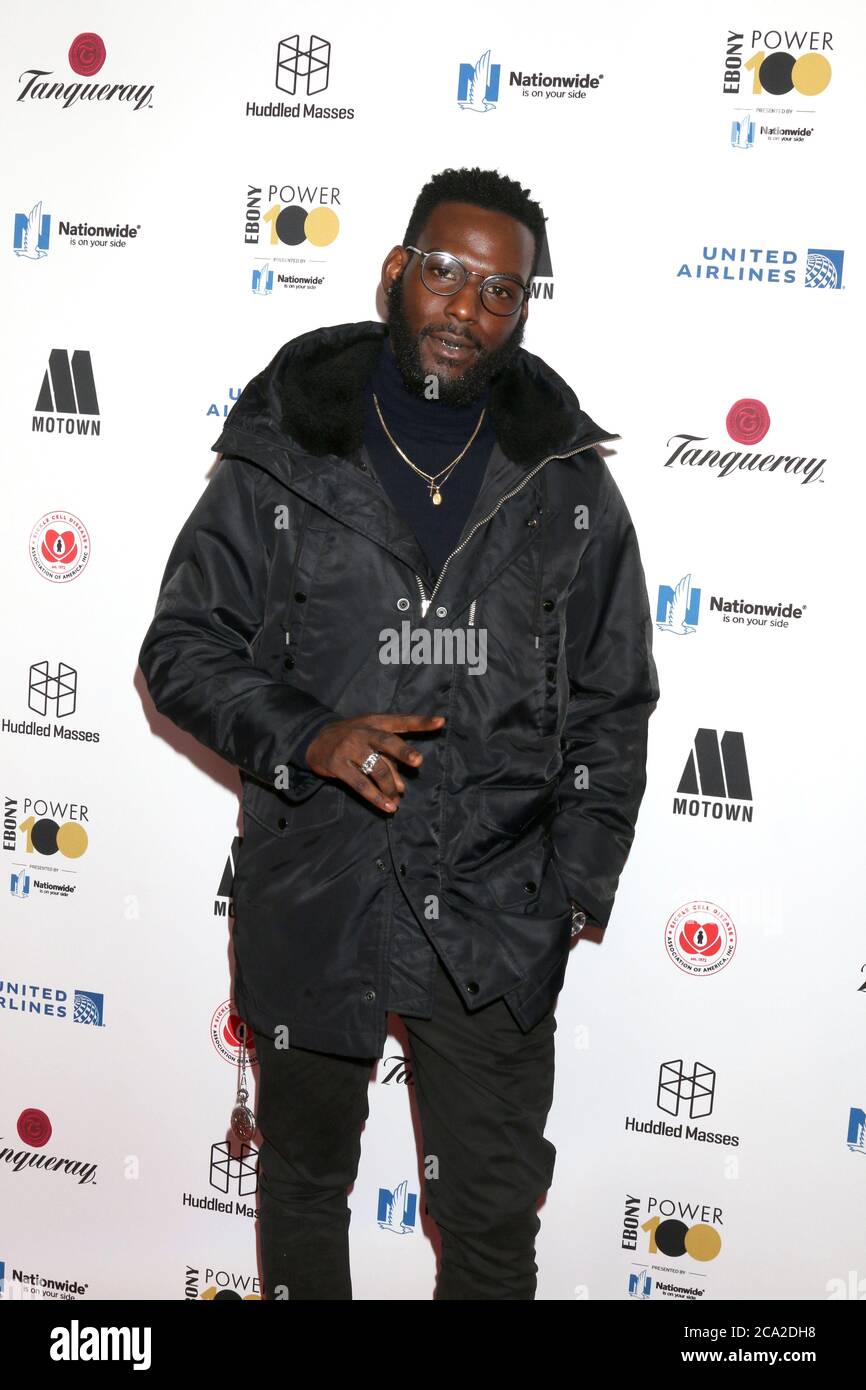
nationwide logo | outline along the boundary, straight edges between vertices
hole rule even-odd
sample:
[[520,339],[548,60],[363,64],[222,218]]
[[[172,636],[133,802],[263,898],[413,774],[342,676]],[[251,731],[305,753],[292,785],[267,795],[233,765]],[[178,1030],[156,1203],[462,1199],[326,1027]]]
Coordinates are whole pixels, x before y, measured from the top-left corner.
[[[571,99],[585,99],[589,91],[598,89],[605,74],[576,73],[552,74],[543,71],[526,71],[522,69],[510,69],[508,83],[509,89],[518,89],[524,98],[539,100],[543,104]],[[488,49],[473,62],[461,62],[458,69],[457,102],[461,110],[482,114],[495,110],[500,99],[501,64],[492,62],[492,50]]]
[[743,735],[740,731],[725,731],[720,739],[716,729],[698,728],[693,747],[689,752],[673,803],[673,813],[677,815],[752,823],[754,806],[734,803],[753,801]]
[[846,1143],[850,1151],[861,1154],[866,1154],[866,1111],[861,1107],[850,1107]]
[[45,579],[55,582],[67,582],[79,577],[90,559],[90,539],[86,527],[76,515],[63,509],[45,514],[33,526],[29,543],[31,560],[38,573]]
[[233,1066],[238,1066],[242,1041],[245,1037],[248,1064],[252,1065],[257,1063],[253,1030],[248,1027],[238,1014],[232,1010],[231,1001],[226,1001],[215,1009],[210,1026],[211,1039],[215,1049],[222,1058]]
[[[141,224],[121,223],[117,221],[110,223],[73,222],[63,219],[57,219],[57,233],[69,246],[91,249],[125,249],[129,242],[136,239],[141,229]],[[51,215],[42,211],[42,201],[33,205],[29,213],[17,212],[14,217],[13,240],[13,252],[22,258],[37,260],[42,258],[48,253],[51,233]]]
[[[733,625],[779,629],[786,629],[805,615],[807,604],[796,606],[790,602],[761,603],[741,598],[728,598],[722,594],[711,594],[709,602],[709,614],[721,614],[721,622]],[[700,617],[701,589],[692,585],[692,573],[687,573],[675,585],[659,584],[655,623],[660,631],[676,635],[690,635],[696,632]]]
[[[703,468],[721,478],[737,473],[762,473],[784,475],[798,479],[801,484],[824,480],[821,476],[826,458],[768,453],[758,450],[728,450],[724,447],[705,449],[691,446],[706,443],[710,436],[682,432],[672,435],[667,442],[668,449],[678,440],[664,467],[676,465],[692,468]],[[743,398],[733,404],[727,414],[725,424],[728,435],[735,443],[750,445],[758,444],[768,433],[770,425],[769,413],[763,402],[750,398]]]
[[49,361],[36,402],[32,426],[32,432],[99,436],[102,423],[99,418],[80,418],[100,416],[90,352],[79,348],[70,354],[66,349],[55,348],[50,351]]
[[405,1235],[415,1232],[417,1209],[417,1193],[410,1192],[408,1180],[403,1179],[392,1191],[383,1187],[378,1188],[377,1223],[381,1229],[400,1235]]
[[[109,102],[130,106],[136,111],[153,108],[154,84],[70,81],[66,74],[59,80],[47,81],[55,76],[55,69],[27,68],[19,77],[20,91],[16,100],[58,100],[65,110],[80,102]],[[67,56],[69,68],[78,77],[92,78],[101,71],[106,59],[106,47],[100,36],[94,33],[81,33],[72,40]]]
[[89,1288],[89,1283],[72,1278],[61,1279],[55,1276],[48,1276],[40,1271],[11,1265],[4,1271],[4,1262],[0,1260],[0,1296],[10,1300],[34,1301],[39,1300],[57,1300],[68,1301],[85,1297]]
[[[97,1164],[70,1159],[36,1151],[44,1149],[52,1137],[52,1126],[48,1115],[40,1109],[28,1108],[20,1113],[16,1124],[17,1138],[26,1147],[18,1150],[7,1144],[0,1148],[0,1164],[5,1163],[6,1167],[0,1167],[0,1173],[5,1177],[8,1172],[20,1173],[25,1170],[77,1178],[78,1185],[94,1185],[96,1181]],[[5,1136],[0,1135],[0,1144]]]
[[299,99],[292,103],[273,101],[265,103],[246,102],[247,117],[260,117],[325,120],[353,120],[355,115],[355,108],[344,106],[325,106],[305,98],[318,96],[329,87],[331,64],[331,44],[326,38],[312,34],[304,41],[299,33],[279,41],[277,46],[275,84],[278,91]]
[[270,295],[275,284],[286,289],[316,289],[324,283],[324,275],[318,268],[327,265],[327,258],[316,253],[335,243],[340,231],[340,219],[334,207],[340,205],[340,188],[332,186],[269,185],[265,195],[265,186],[248,185],[244,211],[244,241],[246,245],[258,246],[263,243],[268,246],[268,260],[259,263],[253,271],[251,289],[258,295]]
[[694,976],[706,977],[717,974],[728,965],[735,951],[737,939],[735,926],[727,913],[717,904],[706,901],[693,901],[681,905],[669,918],[664,930],[666,948],[670,958],[679,969]]
[[44,258],[48,253],[50,241],[51,215],[43,212],[41,199],[26,213],[19,212],[14,215],[13,248],[15,255],[23,258],[36,260]]
[[71,1012],[68,990],[54,986],[47,986],[39,982],[18,981],[0,977],[0,1008],[8,1015],[17,1013],[65,1021],[100,1028],[105,1027],[104,1016],[104,994],[89,990],[74,989]]
[[807,289],[841,289],[844,250],[824,248],[808,248],[805,254],[791,249],[770,249],[704,244],[699,261],[682,263],[676,273],[676,278],[711,280],[794,284]]

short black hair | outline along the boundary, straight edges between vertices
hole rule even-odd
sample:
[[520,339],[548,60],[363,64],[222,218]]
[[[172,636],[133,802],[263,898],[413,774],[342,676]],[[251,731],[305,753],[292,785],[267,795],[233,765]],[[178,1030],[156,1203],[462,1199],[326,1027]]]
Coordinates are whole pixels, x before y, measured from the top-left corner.
[[463,167],[458,169],[449,167],[434,175],[422,188],[415,203],[404,237],[404,244],[415,242],[433,209],[442,202],[463,202],[512,216],[532,231],[535,241],[535,250],[530,273],[531,279],[536,273],[545,239],[545,216],[539,203],[530,198],[528,189],[521,188],[520,183],[494,170]]

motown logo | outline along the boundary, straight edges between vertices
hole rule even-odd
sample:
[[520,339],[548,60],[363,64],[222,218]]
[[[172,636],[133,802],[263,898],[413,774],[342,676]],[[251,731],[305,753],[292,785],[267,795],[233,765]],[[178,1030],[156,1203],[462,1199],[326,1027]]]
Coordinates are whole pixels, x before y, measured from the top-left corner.
[[716,974],[730,962],[736,948],[736,929],[728,914],[717,904],[706,901],[693,901],[680,906],[670,917],[665,927],[665,944],[670,958],[683,972],[696,976],[707,976]]
[[100,435],[101,420],[80,417],[99,417],[99,410],[90,353],[85,350],[74,350],[71,355],[64,349],[56,348],[51,350],[48,363],[36,403],[32,426],[33,432],[65,434]]
[[669,1114],[679,1115],[681,1106],[687,1107],[688,1118],[698,1118],[712,1114],[716,1074],[711,1067],[696,1061],[690,1074],[685,1071],[682,1058],[660,1064],[657,1099],[657,1107]]
[[57,582],[65,582],[78,578],[90,558],[90,539],[86,528],[79,518],[70,512],[59,510],[47,513],[35,523],[30,535],[30,554],[33,565],[43,578]]
[[234,836],[214,901],[214,916],[234,918],[233,894],[234,890],[234,878],[240,850],[242,843],[242,837]]
[[732,803],[753,801],[743,735],[740,731],[725,731],[720,739],[715,729],[699,728],[685,764],[673,805],[673,814],[716,819],[753,821],[753,806]]

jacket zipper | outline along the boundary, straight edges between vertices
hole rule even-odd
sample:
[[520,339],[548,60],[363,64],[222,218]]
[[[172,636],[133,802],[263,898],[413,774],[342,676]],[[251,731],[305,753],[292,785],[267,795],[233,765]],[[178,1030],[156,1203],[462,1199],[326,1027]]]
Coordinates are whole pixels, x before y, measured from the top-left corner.
[[546,463],[555,458],[569,458],[578,453],[601,444],[612,442],[621,436],[613,436],[594,441],[562,455],[551,455],[540,461],[513,490],[503,495],[489,514],[477,522],[468,535],[446,559],[429,598],[426,597],[423,584],[419,575],[415,575],[419,588],[421,603],[421,617],[425,618],[441,583],[451,559],[465,547],[480,527],[488,522],[496,513],[506,500],[516,495]]

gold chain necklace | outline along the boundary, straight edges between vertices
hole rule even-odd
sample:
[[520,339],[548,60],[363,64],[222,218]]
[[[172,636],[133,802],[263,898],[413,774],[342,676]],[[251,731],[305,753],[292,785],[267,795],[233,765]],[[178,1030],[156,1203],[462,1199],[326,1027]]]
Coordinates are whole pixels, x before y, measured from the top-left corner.
[[439,473],[431,475],[418,468],[407,456],[394,439],[384,422],[378,400],[374,391],[373,399],[379,420],[386,435],[396,451],[415,473],[426,480],[428,484],[428,493],[434,505],[440,505],[442,501],[440,486],[437,480],[442,479],[442,486],[475,440],[485,416],[487,407],[483,408],[475,428],[468,442],[456,457]]

